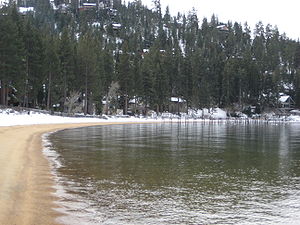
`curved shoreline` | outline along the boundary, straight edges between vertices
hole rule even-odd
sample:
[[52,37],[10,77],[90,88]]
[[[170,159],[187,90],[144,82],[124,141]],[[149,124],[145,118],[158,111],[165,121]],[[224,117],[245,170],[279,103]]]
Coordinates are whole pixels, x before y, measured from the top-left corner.
[[119,124],[150,123],[160,123],[164,121],[134,122],[110,122],[92,122],[84,123],[29,125],[4,127],[0,127],[0,225],[31,225],[36,224],[51,225],[60,224],[57,218],[63,215],[56,210],[60,206],[56,203],[58,199],[54,194],[56,190],[54,187],[55,183],[50,164],[43,152],[42,134],[53,132],[60,130],[67,129],[91,126]]
[[47,133],[65,129],[92,126],[118,124],[126,124],[126,122],[99,122],[97,123],[59,124],[2,127],[0,127],[0,224],[5,225],[31,225],[35,224],[52,225],[59,224],[56,219],[62,215],[54,209],[60,207],[54,203],[57,199],[54,194],[54,180],[49,161],[43,153],[42,135]]

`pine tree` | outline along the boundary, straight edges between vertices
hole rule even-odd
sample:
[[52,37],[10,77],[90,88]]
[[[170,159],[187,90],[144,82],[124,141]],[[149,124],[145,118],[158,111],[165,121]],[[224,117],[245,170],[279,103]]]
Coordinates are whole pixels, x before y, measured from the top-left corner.
[[78,91],[79,89],[79,84],[78,80],[76,83],[75,74],[75,55],[74,48],[71,37],[70,32],[67,28],[64,28],[62,32],[59,44],[59,52],[58,50],[60,64],[61,82],[59,85],[61,90],[61,94],[60,105],[63,106],[63,111],[66,111],[65,104],[66,99],[71,91]]
[[61,103],[62,96],[61,91],[61,84],[62,82],[60,74],[60,64],[58,52],[58,40],[59,39],[54,36],[48,36],[44,39],[45,45],[45,49],[44,70],[45,74],[44,85],[44,92],[45,99],[44,99],[46,107],[47,110],[51,110],[53,108],[53,104],[60,102]]
[[294,63],[296,70],[296,75],[295,88],[296,86],[295,95],[296,99],[295,100],[297,106],[300,107],[300,45],[298,41],[297,45],[294,58]]
[[84,114],[93,113],[93,94],[92,85],[95,81],[97,84],[97,68],[98,70],[97,63],[97,45],[93,36],[92,32],[88,32],[81,36],[79,40],[77,53],[78,61],[79,78],[81,85],[81,89],[84,94],[83,95],[84,108],[83,109]]
[[44,48],[42,41],[41,33],[36,29],[32,23],[32,18],[29,17],[26,22],[24,28],[24,39],[26,67],[26,75],[24,91],[24,100],[23,105],[27,107],[29,106],[34,107],[38,106],[41,101],[39,98],[43,88],[42,79],[43,81],[43,70]]
[[149,52],[149,53],[145,55],[141,65],[142,85],[143,88],[142,99],[144,103],[146,110],[151,106],[155,105],[154,104],[155,88],[155,77],[153,69],[153,59],[154,55],[152,51]]
[[118,78],[120,86],[120,90],[121,90],[124,101],[123,108],[123,112],[126,116],[128,108],[128,103],[130,96],[130,92],[132,85],[131,63],[130,58],[130,54],[128,47],[128,43],[129,42],[125,41],[122,46],[122,50],[120,56],[119,63],[117,64]]
[[[144,6],[139,0],[123,5],[121,0],[114,0],[114,13],[106,9],[77,11],[76,2],[72,2],[72,10],[66,14],[54,13],[48,0],[36,1],[36,15],[20,16],[15,6],[1,9],[0,22],[0,56],[1,60],[0,71],[1,87],[14,87],[18,90],[14,104],[18,102],[26,106],[51,108],[52,103],[61,105],[60,110],[66,111],[63,106],[67,97],[75,93],[81,93],[80,101],[85,103],[84,113],[94,113],[94,105],[101,112],[103,96],[107,96],[112,83],[118,83],[124,113],[127,113],[128,100],[133,96],[141,97],[147,107],[158,112],[166,110],[171,96],[183,97],[189,106],[197,108],[202,107],[243,105],[259,103],[263,106],[275,106],[280,92],[290,94],[300,104],[298,52],[299,43],[289,39],[276,28],[259,22],[252,35],[249,27],[235,22],[221,23],[214,14],[209,21],[205,18],[199,23],[196,11],[192,10],[187,15],[179,13],[176,17],[171,17],[168,7],[163,16],[159,0],[153,1],[155,7],[151,10]],[[4,92],[0,103],[8,105],[8,95]],[[121,23],[120,29],[113,29],[112,23]],[[100,27],[93,27],[94,22],[100,22]]]
[[10,85],[14,86],[21,94],[22,85],[24,84],[23,70],[24,72],[24,51],[23,42],[21,38],[20,30],[18,26],[21,26],[21,24],[17,24],[12,18],[11,15],[7,15],[3,14],[5,15],[0,15],[0,63],[0,71],[1,93],[2,99],[0,99],[0,104],[8,105],[7,89]]

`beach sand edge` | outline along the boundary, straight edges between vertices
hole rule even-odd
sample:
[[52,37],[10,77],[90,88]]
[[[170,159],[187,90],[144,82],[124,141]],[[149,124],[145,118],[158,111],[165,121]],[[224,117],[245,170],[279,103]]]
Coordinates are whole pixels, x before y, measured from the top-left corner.
[[51,172],[50,162],[43,153],[42,135],[46,133],[67,129],[92,126],[119,124],[126,124],[122,122],[101,122],[97,123],[60,124],[31,125],[4,127],[0,127],[0,218],[0,224],[5,225],[41,225],[59,225],[57,218],[62,215],[56,210],[59,206],[54,202],[59,199],[55,198],[54,178]]

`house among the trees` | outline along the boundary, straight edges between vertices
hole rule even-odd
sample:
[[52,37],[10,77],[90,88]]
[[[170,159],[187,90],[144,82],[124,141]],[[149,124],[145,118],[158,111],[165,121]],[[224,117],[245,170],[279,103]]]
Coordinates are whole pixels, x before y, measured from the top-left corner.
[[170,99],[169,108],[169,112],[172,113],[177,113],[179,114],[181,112],[187,112],[187,105],[186,100],[183,99],[179,97],[171,97]]
[[99,1],[95,0],[80,0],[79,3],[79,10],[87,10],[92,9],[97,7],[97,2]]
[[16,4],[18,7],[18,11],[23,15],[29,14],[30,13],[34,13],[35,11],[35,1],[33,0],[16,0]]
[[113,30],[120,30],[122,26],[121,24],[117,23],[113,23],[112,26]]
[[222,24],[223,25],[219,25],[218,24],[217,29],[224,32],[229,32],[229,29],[226,25]]
[[113,4],[113,1],[111,0],[79,0],[79,10],[87,10],[92,9],[107,8],[111,8]]
[[143,103],[141,99],[141,98],[135,96],[129,100],[128,103],[128,114],[135,115],[145,114],[146,110],[146,108]]
[[279,105],[279,108],[286,109],[293,109],[295,104],[294,100],[288,95],[286,95],[282,93],[281,92],[280,97],[278,101]]

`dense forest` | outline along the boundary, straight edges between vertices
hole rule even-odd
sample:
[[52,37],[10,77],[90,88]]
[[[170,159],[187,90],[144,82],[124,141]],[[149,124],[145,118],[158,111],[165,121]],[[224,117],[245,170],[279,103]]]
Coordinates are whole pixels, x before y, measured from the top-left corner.
[[[125,5],[119,0],[101,6],[79,9],[78,3],[59,4],[59,1],[39,0],[31,1],[34,6],[34,11],[22,14],[17,5],[12,3],[2,8],[0,16],[0,72],[1,94],[0,104],[37,108],[65,112],[74,110],[76,103],[80,106],[77,112],[92,113],[108,112],[119,107],[127,115],[128,103],[134,98],[136,103],[158,112],[166,111],[171,97],[179,97],[185,100],[189,108],[218,107],[233,107],[241,109],[246,106],[255,105],[261,108],[277,106],[280,93],[289,94],[295,101],[297,106],[300,106],[300,45],[298,41],[292,40],[280,33],[276,27],[258,22],[252,32],[248,25],[235,22],[220,22],[214,14],[210,19],[205,18],[200,21],[195,10],[190,11],[187,15],[181,14],[171,16],[168,9],[161,9],[160,0],[154,0],[154,9],[149,9],[138,0]],[[105,111],[103,101],[107,103]]]

